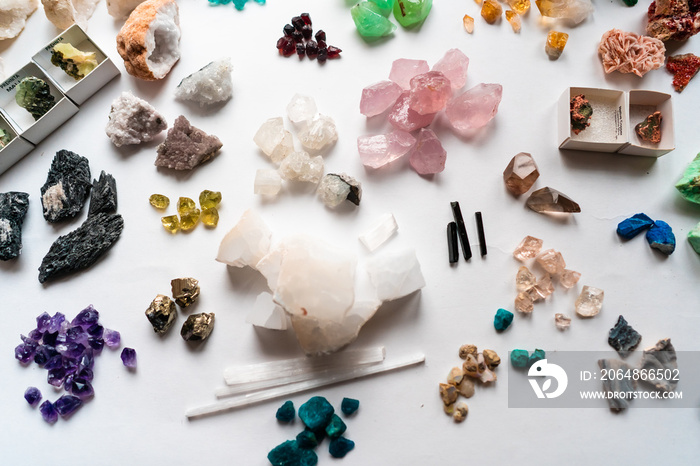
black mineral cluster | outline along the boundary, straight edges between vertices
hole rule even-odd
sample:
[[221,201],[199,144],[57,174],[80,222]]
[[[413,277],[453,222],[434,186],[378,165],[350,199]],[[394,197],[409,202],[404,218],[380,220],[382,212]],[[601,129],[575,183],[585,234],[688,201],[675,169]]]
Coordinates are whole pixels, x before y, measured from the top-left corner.
[[0,260],[6,261],[18,257],[22,248],[21,235],[21,229],[29,204],[29,194],[22,192],[8,192],[6,193],[0,193]]
[[46,220],[53,223],[63,219],[75,217],[80,211],[87,200],[90,189],[92,185],[89,164],[86,158],[67,150],[59,150],[53,160],[48,174],[46,183],[41,187],[43,214]]

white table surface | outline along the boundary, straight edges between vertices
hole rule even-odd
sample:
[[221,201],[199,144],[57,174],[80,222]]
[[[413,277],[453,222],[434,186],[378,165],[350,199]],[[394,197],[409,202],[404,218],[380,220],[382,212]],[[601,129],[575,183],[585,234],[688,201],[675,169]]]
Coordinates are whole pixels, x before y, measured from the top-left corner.
[[[647,0],[630,9],[617,0],[595,3],[596,13],[577,28],[561,27],[571,38],[559,61],[549,61],[543,49],[547,30],[534,5],[517,36],[504,19],[497,25],[485,24],[474,1],[436,1],[431,15],[418,31],[397,30],[394,37],[368,45],[356,33],[346,0],[271,0],[263,7],[251,1],[242,13],[230,5],[211,9],[205,0],[181,0],[182,59],[161,82],[143,82],[127,75],[114,44],[121,23],[108,16],[103,1],[90,21],[88,32],[123,72],[82,106],[79,113],[36,147],[32,153],[0,177],[0,191],[20,190],[30,193],[30,208],[24,225],[22,254],[18,260],[0,264],[2,293],[0,339],[2,454],[4,464],[202,464],[265,465],[267,451],[301,431],[301,423],[280,426],[273,417],[281,400],[193,422],[183,416],[186,409],[211,402],[225,367],[301,355],[293,334],[256,329],[245,323],[246,313],[266,284],[253,270],[229,268],[213,260],[220,240],[247,208],[255,207],[279,238],[294,232],[314,234],[337,246],[368,256],[356,238],[385,212],[394,213],[400,232],[385,248],[415,247],[428,285],[419,293],[382,307],[352,347],[385,345],[389,357],[423,351],[427,359],[424,366],[291,397],[297,407],[313,394],[326,395],[337,408],[345,395],[361,400],[361,409],[348,423],[347,436],[357,442],[355,450],[342,461],[345,465],[522,464],[593,464],[599,462],[693,464],[700,452],[700,424],[697,409],[631,409],[618,416],[606,409],[508,409],[506,367],[498,368],[499,380],[493,387],[477,387],[466,423],[457,426],[443,413],[436,386],[459,360],[457,350],[464,342],[495,350],[503,357],[513,348],[557,350],[606,350],[608,330],[622,313],[643,336],[642,348],[670,336],[677,350],[697,350],[699,258],[684,238],[700,219],[700,208],[682,199],[673,186],[698,150],[697,115],[700,82],[692,82],[681,95],[672,91],[670,74],[660,69],[643,77],[604,73],[596,51],[600,36],[612,27],[643,33]],[[421,178],[404,163],[379,171],[364,170],[357,155],[356,136],[388,130],[379,118],[368,121],[357,110],[362,87],[387,78],[392,61],[400,57],[426,59],[431,65],[453,46],[470,56],[467,89],[483,81],[503,84],[503,99],[496,118],[474,138],[458,138],[440,120],[433,125],[448,153],[446,171],[432,178]],[[138,371],[130,373],[122,367],[118,352],[105,350],[95,363],[95,397],[70,419],[50,426],[21,398],[26,386],[37,385],[51,401],[58,396],[45,382],[46,371],[35,365],[23,368],[12,356],[20,334],[29,332],[42,311],[73,316],[90,303],[101,312],[101,323],[122,332],[123,344],[138,350]],[[116,177],[125,230],[110,252],[89,270],[43,286],[37,280],[37,266],[55,238],[76,228],[87,214],[87,208],[73,221],[51,226],[42,218],[39,194],[55,151],[66,148],[89,158],[94,177],[103,169]],[[657,90],[673,94],[677,149],[659,159],[557,150],[555,102],[567,86]],[[361,207],[327,210],[309,189],[293,188],[270,202],[252,194],[255,169],[272,167],[251,140],[263,120],[284,114],[287,103],[296,92],[315,97],[320,111],[336,119],[340,139],[325,157],[327,171],[349,173],[364,183]],[[117,150],[103,133],[111,101],[126,89],[149,101],[171,122],[182,113],[196,126],[219,136],[225,145],[218,158],[185,175],[154,168],[156,142]],[[528,318],[516,315],[514,325],[502,335],[493,331],[492,318],[499,306],[513,310],[514,277],[519,265],[511,256],[512,249],[529,233],[562,252],[569,267],[584,274],[575,290],[559,289]],[[177,334],[186,314],[180,313],[176,325],[163,339],[154,334],[143,312],[157,293],[169,294],[171,278],[190,275],[199,279],[203,291],[196,312],[216,312],[216,327],[207,344],[192,349]],[[554,186],[580,203],[583,213],[560,220],[533,213],[505,190],[501,173],[512,156],[521,151],[533,153],[542,174],[535,187]],[[150,193],[196,198],[203,188],[222,191],[219,228],[171,236],[160,226],[160,214],[147,204]],[[234,98],[211,110],[173,100],[179,80],[223,55],[233,58]],[[280,57],[274,47],[284,24],[302,11],[310,12],[316,29],[326,30],[329,43],[343,49],[342,58],[325,64]],[[639,211],[671,224],[679,247],[668,259],[651,250],[642,237],[623,244],[614,233],[618,221]],[[60,32],[37,10],[18,39],[0,42],[0,52],[9,75]],[[451,268],[446,261],[445,226],[451,219],[449,201],[460,200],[476,257]],[[570,331],[559,332],[552,321],[555,311],[573,315],[574,298],[585,283],[606,290],[602,314],[586,322],[575,317]],[[473,211],[483,211],[489,256],[479,258]],[[671,53],[699,52],[698,37],[669,47]],[[476,19],[474,35],[464,32],[461,18],[466,12]],[[326,443],[318,451],[320,465],[332,464]]]

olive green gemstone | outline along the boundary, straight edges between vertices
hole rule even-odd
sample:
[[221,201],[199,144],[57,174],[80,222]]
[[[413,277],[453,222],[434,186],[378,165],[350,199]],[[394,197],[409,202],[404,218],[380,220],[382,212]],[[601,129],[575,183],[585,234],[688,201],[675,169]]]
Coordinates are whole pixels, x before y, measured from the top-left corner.
[[30,112],[35,120],[39,119],[55,105],[55,97],[51,95],[49,85],[44,81],[35,77],[26,77],[18,84],[15,96],[16,104]]
[[188,211],[180,215],[180,227],[183,231],[187,231],[191,230],[195,228],[200,218],[200,210],[196,208],[192,211]]
[[170,216],[162,217],[161,220],[163,227],[169,232],[173,234],[178,232],[180,228],[180,223],[176,215],[172,215]]
[[149,203],[154,207],[158,209],[162,210],[166,209],[169,205],[170,201],[168,197],[163,195],[158,194],[154,194],[149,197]]
[[675,187],[685,199],[695,203],[700,203],[700,155],[699,153],[686,169],[681,179],[676,183]]
[[219,219],[219,215],[217,209],[214,207],[202,210],[201,215],[201,219],[203,224],[208,227],[216,227],[218,223]]
[[396,19],[403,27],[407,28],[415,26],[421,23],[426,19],[430,12],[432,7],[432,0],[396,0],[393,11]]
[[200,193],[199,198],[199,202],[202,209],[207,209],[215,207],[222,201],[222,197],[220,192],[216,192],[205,190]]
[[195,202],[191,199],[186,197],[179,197],[177,205],[177,210],[180,215],[186,214],[197,210]]
[[364,1],[357,4],[351,8],[351,13],[353,20],[360,35],[364,37],[371,38],[383,37],[392,34],[396,26],[384,16],[381,8],[374,3]]

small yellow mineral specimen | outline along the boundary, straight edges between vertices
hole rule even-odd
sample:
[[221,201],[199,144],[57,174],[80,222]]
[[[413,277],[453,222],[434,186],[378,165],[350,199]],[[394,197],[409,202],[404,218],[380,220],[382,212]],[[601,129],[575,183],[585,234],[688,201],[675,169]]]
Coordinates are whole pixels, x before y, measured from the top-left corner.
[[513,11],[521,15],[525,14],[530,8],[531,4],[530,0],[507,0],[507,2]]
[[505,15],[506,19],[511,26],[515,33],[519,33],[521,29],[521,21],[520,16],[511,10],[506,10]]
[[158,209],[162,210],[166,209],[169,205],[170,201],[168,197],[160,194],[154,194],[149,197],[149,203],[154,207]]
[[186,214],[196,210],[196,206],[195,202],[191,199],[186,197],[180,197],[177,204],[177,210],[180,215]]
[[213,228],[217,226],[219,219],[219,215],[216,207],[206,208],[206,209],[202,210],[201,214],[201,218],[202,222],[205,226]]
[[465,14],[463,18],[463,24],[466,31],[470,34],[472,34],[474,30],[474,19],[470,16]]
[[161,220],[163,227],[169,232],[173,234],[177,233],[180,228],[180,223],[176,215],[172,215],[170,216],[162,217]]
[[207,209],[217,207],[221,201],[222,197],[220,192],[216,192],[205,190],[200,193],[199,198],[200,205],[202,209]]
[[548,34],[546,43],[545,50],[548,55],[550,59],[555,60],[559,58],[563,51],[566,44],[568,40],[568,34],[566,33],[554,31],[550,31]]
[[180,226],[183,231],[188,231],[193,229],[197,224],[200,218],[200,210],[196,208],[194,210],[188,211],[180,214]]
[[494,24],[501,16],[503,11],[501,5],[495,0],[484,0],[481,11],[481,16],[490,24]]

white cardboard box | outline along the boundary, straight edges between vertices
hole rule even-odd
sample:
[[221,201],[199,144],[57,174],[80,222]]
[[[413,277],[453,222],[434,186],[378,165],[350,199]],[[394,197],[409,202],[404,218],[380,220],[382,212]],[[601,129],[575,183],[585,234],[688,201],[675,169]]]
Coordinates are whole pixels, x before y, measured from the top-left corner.
[[18,135],[12,126],[2,114],[0,114],[0,128],[4,130],[11,135],[12,140],[0,150],[0,175],[6,171],[15,163],[31,151],[34,147],[32,144],[18,136]]
[[[674,126],[671,95],[655,91],[639,90],[630,90],[628,97],[628,129],[630,136],[630,142],[618,152],[623,154],[658,157],[675,149]],[[662,115],[661,132],[661,140],[657,145],[644,141],[636,134],[635,126],[656,111],[660,111]]]

